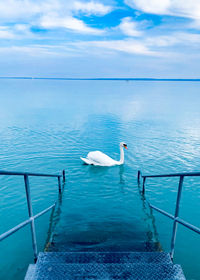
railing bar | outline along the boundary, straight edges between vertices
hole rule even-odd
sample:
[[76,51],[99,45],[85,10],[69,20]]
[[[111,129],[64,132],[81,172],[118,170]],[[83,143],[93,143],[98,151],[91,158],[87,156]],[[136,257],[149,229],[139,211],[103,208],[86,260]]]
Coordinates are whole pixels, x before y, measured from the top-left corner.
[[197,227],[181,219],[177,217],[176,220],[176,221],[184,226],[197,233],[200,234],[200,228]]
[[53,175],[49,174],[41,174],[37,173],[39,174],[35,173],[27,173],[28,176],[32,176],[47,177],[62,177],[62,175],[58,174],[51,174]]
[[142,192],[144,195],[145,191],[145,185],[146,177],[143,178]]
[[55,207],[56,204],[54,204],[52,205],[46,209],[25,221],[21,223],[4,233],[0,235],[0,241],[1,241],[8,237],[20,229],[24,227],[29,223],[32,222],[33,219],[37,219],[39,217],[44,214],[52,208]]
[[191,173],[179,173],[169,174],[153,175],[141,175],[142,178],[149,178],[164,177],[173,177],[188,176],[200,176],[200,172],[195,172]]
[[149,205],[150,207],[164,215],[168,217],[173,220],[176,218],[172,215],[161,209],[150,204]]
[[30,176],[34,176],[49,177],[62,177],[62,175],[60,174],[48,174],[36,173],[22,172],[18,172],[4,171],[0,171],[0,175],[7,175],[26,176],[24,175]]
[[140,179],[141,173],[139,169],[138,172],[137,179],[138,185],[140,183]]
[[171,250],[170,255],[172,259],[173,259],[175,247],[176,236],[177,232],[177,223],[176,219],[178,218],[180,206],[181,195],[182,193],[182,189],[184,177],[183,174],[181,177],[180,175],[178,190],[176,203],[175,212],[175,219],[173,225],[172,235],[171,242]]
[[61,193],[61,179],[62,178],[58,177],[58,185],[59,193]]
[[50,210],[56,206],[56,203],[54,203],[54,204],[47,208],[41,212],[37,214],[34,216],[32,217],[35,219],[36,219]]
[[65,174],[65,170],[63,170],[62,173],[63,179],[63,183],[65,183],[66,179]]
[[1,241],[8,237],[17,231],[25,226],[33,220],[31,218],[19,224],[13,228],[4,233],[0,235],[0,241]]
[[200,234],[200,228],[197,227],[183,220],[178,217],[176,218],[172,215],[159,208],[154,206],[150,204],[149,205],[150,207],[155,210],[168,217],[173,220],[174,220],[179,223],[191,230],[199,234]]
[[25,185],[26,194],[28,210],[29,217],[31,218],[31,231],[32,239],[32,243],[34,254],[34,260],[36,263],[37,257],[37,243],[35,227],[35,223],[33,218],[33,214],[31,198],[29,182],[29,178],[28,175],[24,175],[24,179]]

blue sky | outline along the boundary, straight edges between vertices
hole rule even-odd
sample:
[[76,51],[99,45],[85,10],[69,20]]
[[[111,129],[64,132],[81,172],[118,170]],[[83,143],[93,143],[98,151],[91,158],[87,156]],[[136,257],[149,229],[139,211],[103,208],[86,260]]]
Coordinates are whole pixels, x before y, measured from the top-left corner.
[[1,76],[76,77],[128,77],[199,78],[200,68],[200,0],[122,0],[118,1],[110,0],[39,0],[0,0],[0,60],[1,64],[0,71]]

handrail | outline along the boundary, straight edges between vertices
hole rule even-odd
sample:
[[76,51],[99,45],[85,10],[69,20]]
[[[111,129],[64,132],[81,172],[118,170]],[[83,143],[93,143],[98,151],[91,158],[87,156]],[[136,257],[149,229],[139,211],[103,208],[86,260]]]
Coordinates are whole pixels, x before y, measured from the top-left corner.
[[8,171],[0,170],[0,175],[15,175],[19,176],[18,175],[22,176],[26,175],[31,176],[49,177],[62,177],[62,175],[58,174],[48,174],[36,173],[24,172]]
[[164,215],[168,217],[173,220],[175,220],[179,223],[185,226],[195,232],[199,234],[200,234],[200,228],[197,227],[179,218],[180,217],[174,218],[176,217],[163,210],[157,207],[152,205],[153,204],[149,204],[150,207],[158,212],[159,212]]
[[175,173],[169,174],[153,175],[141,175],[142,178],[149,178],[164,177],[176,177],[185,176],[183,177],[190,176],[200,176],[200,172],[190,172],[186,173],[187,172],[183,173]]
[[200,176],[200,172],[183,173],[179,173],[158,175],[142,175],[140,171],[138,171],[137,180],[138,180],[138,184],[140,184],[140,177],[144,178],[143,179],[142,190],[143,196],[145,193],[145,186],[146,178],[170,177],[179,177],[179,182],[177,196],[175,211],[175,215],[174,216],[171,214],[153,205],[148,202],[149,206],[153,209],[162,214],[173,220],[173,228],[171,240],[171,250],[170,254],[172,259],[173,259],[175,247],[177,229],[177,225],[178,223],[199,234],[200,234],[200,228],[197,227],[187,222],[180,218],[179,217],[179,213],[181,197],[184,177],[191,176]]
[[57,177],[58,181],[58,185],[59,193],[61,193],[61,176],[63,179],[63,184],[65,181],[65,172],[63,169],[62,175],[58,174],[44,174],[38,173],[24,172],[20,172],[4,171],[0,170],[0,175],[10,175],[23,176],[24,178],[25,187],[27,203],[29,218],[30,219],[28,219],[9,230],[0,235],[0,241],[1,241],[18,231],[20,229],[24,227],[28,224],[32,225],[31,226],[32,243],[34,255],[34,260],[36,263],[38,254],[37,251],[37,244],[35,228],[35,219],[36,219],[50,210],[55,208],[56,204],[56,203],[45,209],[39,213],[35,215],[33,215],[30,190],[29,180],[29,176],[51,177]]
[[0,235],[0,241],[4,240],[5,239],[11,235],[16,232],[20,229],[26,226],[27,224],[32,222],[32,220],[36,219],[50,210],[56,206],[56,203],[54,203],[54,204],[44,210],[32,217],[19,224],[6,232]]

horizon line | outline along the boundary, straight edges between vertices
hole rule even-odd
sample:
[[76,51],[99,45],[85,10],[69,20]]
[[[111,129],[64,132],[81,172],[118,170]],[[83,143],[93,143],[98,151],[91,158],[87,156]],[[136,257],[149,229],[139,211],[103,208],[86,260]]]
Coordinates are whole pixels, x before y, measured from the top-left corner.
[[93,78],[78,78],[60,77],[40,77],[22,76],[0,76],[0,79],[21,79],[34,80],[32,79],[39,80],[73,80],[71,81],[80,80],[85,81],[83,80],[90,81],[89,80],[93,81],[102,80],[107,81],[105,80],[112,81],[200,81],[200,78],[136,78],[138,77],[130,78],[131,77],[123,78],[114,78],[110,77],[106,78],[99,77]]

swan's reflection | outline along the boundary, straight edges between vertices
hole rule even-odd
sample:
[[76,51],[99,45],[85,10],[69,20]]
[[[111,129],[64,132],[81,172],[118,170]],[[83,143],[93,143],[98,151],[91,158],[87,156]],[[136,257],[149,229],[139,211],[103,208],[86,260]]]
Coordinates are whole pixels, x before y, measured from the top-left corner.
[[120,165],[122,166],[119,166],[119,173],[120,181],[120,185],[125,185],[124,172],[124,165]]
[[110,168],[112,168],[113,171],[117,169],[118,167],[119,169],[119,175],[120,181],[118,182],[122,185],[125,185],[124,172],[124,165],[117,166],[113,167],[108,167],[98,166],[89,165],[87,166],[88,168],[88,172],[94,175],[95,174],[102,175],[107,174],[110,170]]
[[94,174],[92,175],[96,174],[103,175],[107,173],[108,173],[109,169],[109,167],[99,166],[90,165],[86,166],[88,167],[88,172]]

